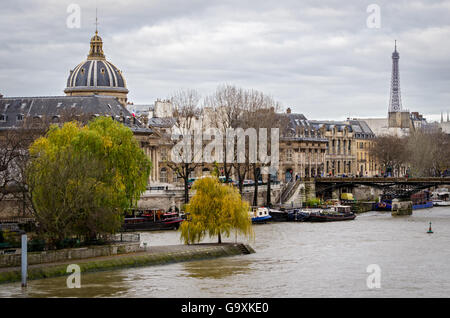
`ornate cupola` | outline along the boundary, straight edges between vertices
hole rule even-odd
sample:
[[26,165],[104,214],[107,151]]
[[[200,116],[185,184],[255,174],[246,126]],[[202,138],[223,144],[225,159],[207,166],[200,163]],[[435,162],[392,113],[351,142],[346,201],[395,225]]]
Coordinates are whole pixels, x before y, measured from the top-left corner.
[[90,46],[90,52],[88,56],[88,60],[99,59],[105,59],[105,56],[102,48],[103,44],[102,40],[100,36],[98,36],[98,32],[96,29],[95,34],[91,39]]
[[125,107],[127,104],[127,95],[129,91],[126,86],[126,82],[121,71],[106,59],[103,50],[103,43],[102,39],[98,34],[97,28],[95,34],[91,39],[90,44],[90,51],[86,60],[77,65],[71,72],[67,80],[67,86],[64,91],[67,96],[76,96],[103,95],[116,97]]

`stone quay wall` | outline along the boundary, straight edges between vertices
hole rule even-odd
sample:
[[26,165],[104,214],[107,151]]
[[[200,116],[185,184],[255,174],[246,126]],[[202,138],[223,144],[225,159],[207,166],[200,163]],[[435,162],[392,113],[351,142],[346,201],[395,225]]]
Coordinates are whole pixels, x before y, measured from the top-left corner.
[[[63,249],[38,252],[28,252],[28,265],[38,264],[59,262],[71,260],[82,259],[104,256],[108,256],[135,252],[139,250],[140,242],[133,242],[131,243],[118,243],[109,245],[93,246],[78,248]],[[0,255],[0,267],[12,267],[21,265],[21,258],[20,249],[16,250],[20,253]]]

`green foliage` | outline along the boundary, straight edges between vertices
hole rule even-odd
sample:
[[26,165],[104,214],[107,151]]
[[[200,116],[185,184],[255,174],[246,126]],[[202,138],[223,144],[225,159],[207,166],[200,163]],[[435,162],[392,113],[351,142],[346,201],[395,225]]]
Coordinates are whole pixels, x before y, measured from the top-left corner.
[[313,199],[308,199],[306,202],[307,207],[316,207],[320,205],[321,204],[321,200],[318,198],[311,198]]
[[132,131],[120,123],[114,121],[110,118],[100,117],[92,120],[86,127],[74,122],[65,123],[62,128],[52,126],[46,136],[38,139],[30,146],[31,160],[27,170],[27,180],[30,187],[36,217],[39,224],[40,233],[52,242],[60,242],[64,239],[75,235],[87,238],[95,238],[100,234],[113,233],[119,229],[123,221],[123,212],[135,204],[146,187],[151,164],[133,136]]
[[2,237],[3,237],[3,241],[0,241],[0,243],[4,243],[8,244],[9,247],[20,247],[21,243],[21,239],[20,234],[16,233],[18,232],[7,230],[3,230]]
[[28,242],[28,246],[27,248],[29,252],[33,252],[42,251],[45,249],[46,245],[46,244],[45,240],[34,238]]
[[221,236],[229,237],[232,230],[247,236],[253,236],[251,220],[248,212],[250,207],[247,202],[243,201],[237,189],[230,185],[220,183],[217,177],[209,176],[197,180],[194,184],[192,189],[197,192],[186,206],[186,212],[189,213],[187,221],[183,222],[180,228],[181,234],[181,238],[185,244],[200,242],[207,234],[211,237],[217,235],[221,244]]

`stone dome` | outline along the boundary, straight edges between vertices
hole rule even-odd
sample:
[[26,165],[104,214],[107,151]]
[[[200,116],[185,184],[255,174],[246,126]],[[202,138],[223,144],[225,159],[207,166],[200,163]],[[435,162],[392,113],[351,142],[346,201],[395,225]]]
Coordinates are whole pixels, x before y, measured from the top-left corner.
[[114,91],[127,92],[125,80],[120,70],[111,63],[105,60],[87,60],[82,62],[71,71],[67,83],[67,87],[65,92],[80,90],[88,90],[88,91],[99,88]]
[[126,104],[128,90],[126,86],[126,82],[122,73],[116,66],[106,60],[102,47],[103,42],[97,31],[90,41],[90,52],[86,60],[77,65],[71,72],[67,80],[67,86],[64,92],[69,96],[83,96],[95,94],[102,95],[108,95],[117,97],[123,104]]

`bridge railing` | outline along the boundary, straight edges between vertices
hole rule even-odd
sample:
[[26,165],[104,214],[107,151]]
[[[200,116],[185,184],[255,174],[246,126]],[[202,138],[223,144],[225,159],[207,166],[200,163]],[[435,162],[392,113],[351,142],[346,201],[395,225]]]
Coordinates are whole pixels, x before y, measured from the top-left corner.
[[450,177],[420,177],[416,178],[396,177],[318,177],[316,178],[310,178],[310,181],[322,182],[327,183],[337,182],[342,183],[353,183],[351,182],[358,183],[429,183],[450,184]]

